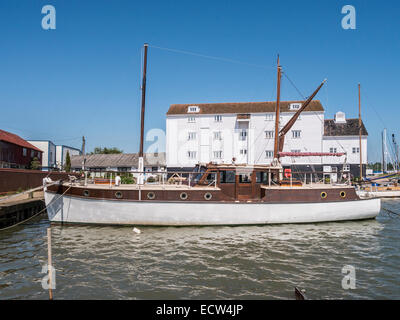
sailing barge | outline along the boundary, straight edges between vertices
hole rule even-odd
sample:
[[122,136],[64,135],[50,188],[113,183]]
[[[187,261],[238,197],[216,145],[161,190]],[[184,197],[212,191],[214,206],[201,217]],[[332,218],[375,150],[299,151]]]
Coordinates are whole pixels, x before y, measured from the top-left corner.
[[143,159],[143,146],[147,51],[145,44],[142,93],[141,136],[139,158],[139,179],[136,185],[107,186],[103,185],[88,184],[84,181],[76,182],[71,181],[45,187],[45,200],[50,221],[64,223],[84,223],[124,225],[155,225],[174,226],[270,224],[291,223],[307,223],[365,219],[375,218],[380,210],[380,199],[360,199],[356,193],[355,188],[349,185],[304,184],[292,178],[284,179],[283,169],[279,160],[284,155],[283,148],[285,134],[289,131],[302,111],[307,107],[324,83],[324,81],[302,105],[287,124],[279,131],[280,89],[281,68],[278,61],[277,101],[275,131],[274,160],[270,165],[220,164],[210,163],[204,166],[198,166],[196,171],[180,175],[180,184],[170,184],[162,178],[165,173],[160,173],[160,184],[146,184],[144,180]]

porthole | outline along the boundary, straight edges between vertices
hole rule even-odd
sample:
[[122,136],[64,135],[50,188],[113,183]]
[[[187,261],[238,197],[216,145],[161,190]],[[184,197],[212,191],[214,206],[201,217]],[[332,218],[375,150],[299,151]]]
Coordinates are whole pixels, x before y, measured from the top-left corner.
[[188,194],[186,192],[182,192],[180,195],[180,199],[182,200],[186,200],[188,198]]
[[346,197],[346,192],[345,191],[341,191],[340,194],[341,197],[344,198]]
[[83,193],[84,196],[88,197],[89,195],[89,191],[88,190],[84,190]]
[[327,197],[327,193],[325,192],[321,192],[321,198],[324,199]]
[[115,197],[119,199],[121,199],[123,197],[122,192],[118,191],[116,192],[115,193]]
[[151,200],[155,199],[155,193],[153,192],[149,192],[147,193],[147,197],[150,201]]
[[204,194],[204,199],[207,200],[211,200],[212,198],[212,194],[208,192]]

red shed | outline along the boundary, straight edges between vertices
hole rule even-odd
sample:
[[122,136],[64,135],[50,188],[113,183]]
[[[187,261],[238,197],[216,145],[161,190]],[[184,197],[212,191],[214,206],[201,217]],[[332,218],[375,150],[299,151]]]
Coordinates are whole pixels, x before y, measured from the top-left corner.
[[42,164],[42,157],[43,151],[39,149],[17,135],[0,129],[0,168],[29,168],[34,157],[36,157]]

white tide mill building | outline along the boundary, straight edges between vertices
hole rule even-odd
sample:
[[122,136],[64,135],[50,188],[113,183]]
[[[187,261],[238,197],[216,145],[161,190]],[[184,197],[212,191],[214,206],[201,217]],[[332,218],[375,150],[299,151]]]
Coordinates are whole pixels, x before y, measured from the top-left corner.
[[[166,126],[166,149],[168,170],[191,170],[197,163],[231,163],[234,158],[236,163],[257,164],[270,164],[273,159],[275,118],[276,102],[248,102],[244,103],[177,104],[171,105],[167,113]],[[359,175],[360,156],[358,119],[346,119],[344,112],[336,112],[335,119],[329,120],[324,120],[324,109],[320,101],[314,100],[305,109],[285,137],[283,152],[303,153],[307,152],[320,153],[345,153],[341,156],[331,156],[281,157],[282,166],[298,171],[317,172],[331,170],[335,172],[346,172],[351,171],[353,175]],[[284,126],[300,107],[303,101],[281,101],[280,106],[280,129]],[[367,131],[362,123],[362,156],[363,166],[367,165]]]

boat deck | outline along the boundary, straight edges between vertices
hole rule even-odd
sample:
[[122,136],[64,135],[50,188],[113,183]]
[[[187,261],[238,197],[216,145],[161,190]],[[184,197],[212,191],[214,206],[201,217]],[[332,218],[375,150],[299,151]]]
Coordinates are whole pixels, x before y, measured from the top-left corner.
[[[211,191],[220,190],[220,187],[210,186],[190,186],[186,185],[162,184],[146,184],[142,185],[130,184],[126,184],[118,186],[113,185],[101,184],[92,184],[82,185],[78,183],[73,183],[71,186],[84,189],[101,189],[124,190],[181,190],[192,190]],[[63,183],[63,186],[70,187],[72,183]]]
[[351,186],[346,184],[336,185],[327,184],[319,183],[314,183],[312,184],[308,184],[300,186],[294,186],[296,185],[290,186],[291,185],[275,186],[261,185],[261,188],[266,189],[271,189],[275,190],[280,189],[296,189],[294,190],[301,189],[337,189],[350,188],[354,188]]

